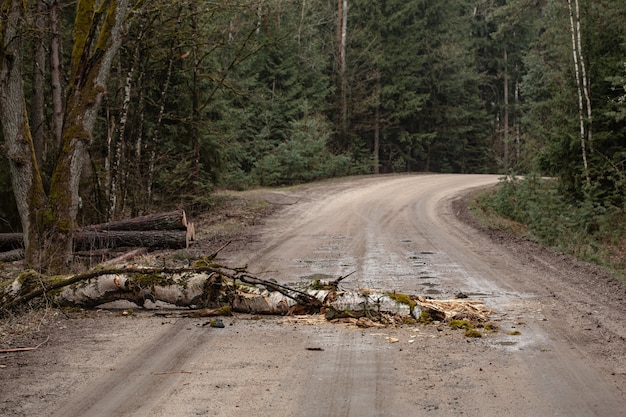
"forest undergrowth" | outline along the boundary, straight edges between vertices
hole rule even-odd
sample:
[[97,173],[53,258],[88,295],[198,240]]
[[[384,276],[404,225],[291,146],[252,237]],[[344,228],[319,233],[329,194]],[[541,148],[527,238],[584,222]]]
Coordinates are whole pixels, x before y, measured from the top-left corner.
[[626,209],[605,203],[598,203],[589,198],[577,200],[566,197],[564,193],[560,192],[558,180],[543,178],[537,175],[531,175],[524,177],[508,176],[502,178],[498,187],[475,195],[470,202],[470,208],[484,227],[499,229],[531,240],[543,246],[575,257],[581,260],[599,265],[620,278],[626,281]]

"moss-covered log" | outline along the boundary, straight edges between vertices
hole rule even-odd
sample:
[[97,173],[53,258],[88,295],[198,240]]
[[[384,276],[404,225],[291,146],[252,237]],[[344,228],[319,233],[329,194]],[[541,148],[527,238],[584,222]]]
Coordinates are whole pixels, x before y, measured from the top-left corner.
[[154,302],[159,301],[174,305],[195,308],[217,308],[229,305],[232,311],[261,314],[317,313],[331,309],[345,314],[375,316],[382,314],[403,315],[409,317],[416,313],[411,306],[393,299],[388,293],[370,291],[346,292],[337,289],[336,284],[322,285],[317,281],[314,285],[301,287],[285,285],[261,279],[236,269],[209,266],[205,267],[174,269],[165,268],[107,269],[74,276],[46,278],[32,271],[23,274],[2,290],[1,300],[5,306],[14,306],[47,294],[49,299],[60,305],[67,306],[92,307],[116,300],[129,300],[142,307],[148,301]]
[[33,272],[24,273],[11,284],[0,290],[0,302],[9,307],[23,304],[44,294],[58,305],[90,308],[116,300],[127,300],[144,307],[148,301],[154,303],[158,301],[180,307],[215,310],[222,308],[237,312],[280,315],[314,313],[325,313],[327,319],[359,319],[363,318],[385,323],[393,316],[395,322],[417,321],[423,312],[442,315],[442,320],[460,317],[483,322],[491,312],[481,302],[468,300],[434,300],[412,295],[370,290],[343,291],[337,287],[343,277],[325,283],[316,281],[308,285],[286,285],[258,278],[238,269],[232,269],[217,265],[189,268],[141,268],[103,269],[79,275],[65,277],[45,278]]

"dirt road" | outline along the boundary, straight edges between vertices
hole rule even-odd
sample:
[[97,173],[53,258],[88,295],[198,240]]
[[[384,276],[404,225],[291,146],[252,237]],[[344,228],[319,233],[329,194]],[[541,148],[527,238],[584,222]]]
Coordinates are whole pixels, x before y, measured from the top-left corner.
[[211,328],[205,319],[158,318],[148,309],[123,318],[118,311],[103,311],[72,320],[55,312],[48,327],[49,341],[38,350],[0,357],[0,415],[15,416],[522,416],[618,416],[626,414],[626,285],[594,269],[523,241],[484,235],[456,217],[464,214],[452,204],[460,192],[498,182],[496,176],[420,175],[360,178],[265,193],[267,199],[282,208],[264,224],[250,231],[248,244],[237,250],[221,254],[221,263],[232,265],[248,264],[251,273],[285,282],[354,273],[345,282],[346,287],[365,287],[448,298],[461,291],[497,310],[494,320],[501,330],[475,339],[464,338],[463,332],[438,324],[379,329],[358,329],[314,319],[237,316],[224,319],[225,329]]

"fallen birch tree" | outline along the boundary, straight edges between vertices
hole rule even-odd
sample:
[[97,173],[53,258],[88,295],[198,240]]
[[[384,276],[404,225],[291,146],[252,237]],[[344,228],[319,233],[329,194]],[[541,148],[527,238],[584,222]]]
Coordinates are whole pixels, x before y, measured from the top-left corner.
[[24,272],[10,284],[0,289],[0,299],[7,310],[43,297],[61,306],[71,306],[91,308],[116,300],[127,300],[139,306],[159,301],[180,307],[187,307],[208,315],[228,314],[235,312],[282,315],[293,314],[324,314],[328,320],[364,318],[384,323],[413,322],[421,317],[422,311],[431,312],[443,321],[458,318],[480,321],[485,321],[491,311],[478,301],[464,300],[433,300],[418,296],[374,290],[343,291],[338,284],[349,275],[325,282],[317,280],[307,285],[291,286],[256,277],[240,268],[230,268],[202,260],[191,267],[183,268],[105,268],[71,276],[59,277],[45,277],[33,271]]

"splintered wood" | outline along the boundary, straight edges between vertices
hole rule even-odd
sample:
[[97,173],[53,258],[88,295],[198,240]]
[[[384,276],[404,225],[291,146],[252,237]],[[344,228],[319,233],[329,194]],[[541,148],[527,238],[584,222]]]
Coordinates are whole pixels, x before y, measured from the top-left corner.
[[490,315],[494,313],[494,311],[486,307],[483,302],[478,300],[462,299],[436,300],[427,298],[419,295],[415,301],[420,307],[428,311],[433,315],[440,317],[445,321],[456,319],[463,319],[471,321],[486,321]]

